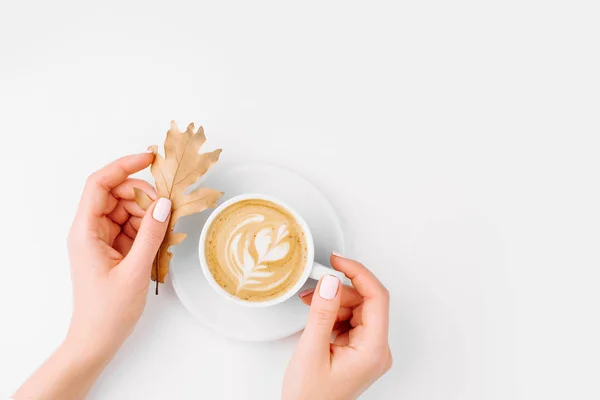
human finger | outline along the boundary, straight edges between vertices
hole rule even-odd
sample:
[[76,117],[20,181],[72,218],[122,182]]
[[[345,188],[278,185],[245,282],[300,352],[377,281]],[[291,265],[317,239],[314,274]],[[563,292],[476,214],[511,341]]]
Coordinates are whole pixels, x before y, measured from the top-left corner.
[[117,251],[124,257],[128,254],[133,244],[133,239],[127,235],[123,231],[117,235],[114,241],[112,247]]
[[[349,320],[353,314],[353,308],[349,307],[340,306],[336,318],[336,322]],[[299,293],[300,298],[303,303],[309,306],[312,304],[312,300],[314,295],[314,288],[312,289],[308,289]]]
[[308,358],[318,363],[328,361],[330,357],[330,339],[340,305],[340,295],[339,290],[340,282],[337,277],[330,275],[326,275],[320,279],[316,289],[317,296],[314,295],[310,308],[308,321],[297,348]]
[[349,322],[352,327],[355,327],[362,324],[362,309],[363,309],[362,305],[357,307],[353,310],[353,312]]
[[130,200],[120,199],[115,207],[107,216],[111,220],[117,224],[122,225],[133,216],[140,218],[144,216],[145,212],[134,200]]
[[389,293],[382,283],[376,278],[374,274],[363,265],[356,261],[348,259],[336,254],[332,254],[331,259],[331,265],[337,270],[342,272],[351,280],[354,287],[364,299],[361,316],[362,318],[361,324],[366,327],[367,338],[372,342],[387,341],[389,326]]
[[353,328],[350,325],[348,320],[344,320],[336,323],[332,332],[333,337],[336,337],[348,331]]
[[127,263],[132,265],[131,267],[136,276],[150,276],[150,270],[154,259],[164,238],[168,225],[172,204],[170,200],[165,198],[159,198],[148,210],[142,221],[131,249],[126,258]]
[[338,346],[348,346],[350,342],[350,330],[347,330],[342,333],[336,336],[333,342],[333,345]]
[[[341,307],[345,307],[350,308],[355,307],[363,303],[363,299],[362,297],[355,288],[348,286],[343,285],[340,286],[341,298]],[[311,304],[315,288],[311,288],[303,291],[299,293],[300,298],[304,304],[309,305]]]
[[154,202],[158,197],[155,188],[150,184],[144,180],[132,178],[127,178],[122,182],[112,189],[111,192],[114,196],[121,199],[134,200],[135,198],[134,188],[138,188],[148,195]]
[[153,159],[153,154],[149,153],[143,153],[141,154],[125,156],[109,164],[90,175],[85,185],[80,204],[79,211],[85,214],[96,217],[103,215],[109,197],[114,197],[110,194],[111,190],[127,179],[129,175],[133,174],[149,166]]
[[136,217],[131,217],[126,223],[122,225],[122,230],[126,235],[132,239],[135,239],[140,228],[142,218]]

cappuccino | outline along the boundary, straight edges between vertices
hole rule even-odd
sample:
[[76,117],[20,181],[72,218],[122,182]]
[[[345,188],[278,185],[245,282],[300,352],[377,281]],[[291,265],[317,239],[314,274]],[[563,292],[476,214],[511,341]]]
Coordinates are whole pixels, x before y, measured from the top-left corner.
[[262,302],[275,299],[287,293],[302,277],[307,261],[307,241],[302,227],[286,209],[270,201],[262,199],[246,199],[226,207],[215,217],[208,229],[204,245],[207,267],[217,284],[230,294],[246,301],[255,302]]

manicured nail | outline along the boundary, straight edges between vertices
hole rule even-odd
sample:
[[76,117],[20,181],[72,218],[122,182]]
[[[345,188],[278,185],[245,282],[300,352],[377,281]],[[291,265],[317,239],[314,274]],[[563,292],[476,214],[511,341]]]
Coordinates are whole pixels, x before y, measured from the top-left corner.
[[156,204],[152,215],[154,219],[160,222],[165,222],[169,215],[171,210],[171,204],[172,204],[170,200],[166,198],[159,198]]
[[346,258],[344,256],[339,253],[338,253],[334,251],[333,250],[331,254],[336,257],[342,258]]
[[304,297],[314,292],[315,288],[312,288],[304,290],[298,293],[299,297]]
[[336,277],[331,275],[325,275],[322,279],[320,284],[319,293],[320,297],[327,300],[331,300],[336,296],[340,280]]
[[147,154],[152,154],[154,153],[153,149],[150,149],[150,148],[146,150],[142,153]]

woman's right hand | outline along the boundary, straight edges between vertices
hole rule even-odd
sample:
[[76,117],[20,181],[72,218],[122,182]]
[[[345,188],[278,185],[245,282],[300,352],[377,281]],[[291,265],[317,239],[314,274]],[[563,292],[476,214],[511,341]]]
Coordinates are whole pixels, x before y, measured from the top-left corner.
[[[351,280],[354,287],[342,286],[336,277],[328,275],[320,280],[315,290],[304,291],[300,293],[303,302],[311,306],[308,323],[287,369],[284,378],[282,398],[286,400],[340,400],[355,399],[380,377],[392,367],[392,356],[388,344],[389,310],[389,293],[379,280],[363,265],[355,261],[333,254],[331,258],[331,265],[337,270],[342,272]],[[331,344],[332,334],[335,338]]]

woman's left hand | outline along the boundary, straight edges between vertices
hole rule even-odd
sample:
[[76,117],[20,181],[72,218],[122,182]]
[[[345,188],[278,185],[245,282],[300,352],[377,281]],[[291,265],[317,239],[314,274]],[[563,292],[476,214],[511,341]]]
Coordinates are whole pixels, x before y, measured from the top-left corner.
[[[71,323],[65,340],[54,354],[16,393],[15,398],[75,399],[83,398],[101,371],[131,333],[142,314],[146,301],[152,264],[166,231],[171,209],[171,201],[164,198],[158,199],[154,188],[145,181],[129,178],[130,175],[148,167],[153,160],[151,152],[123,157],[89,176],[68,238],[74,301]],[[134,201],[134,187],[141,189],[156,201],[145,213]]]

